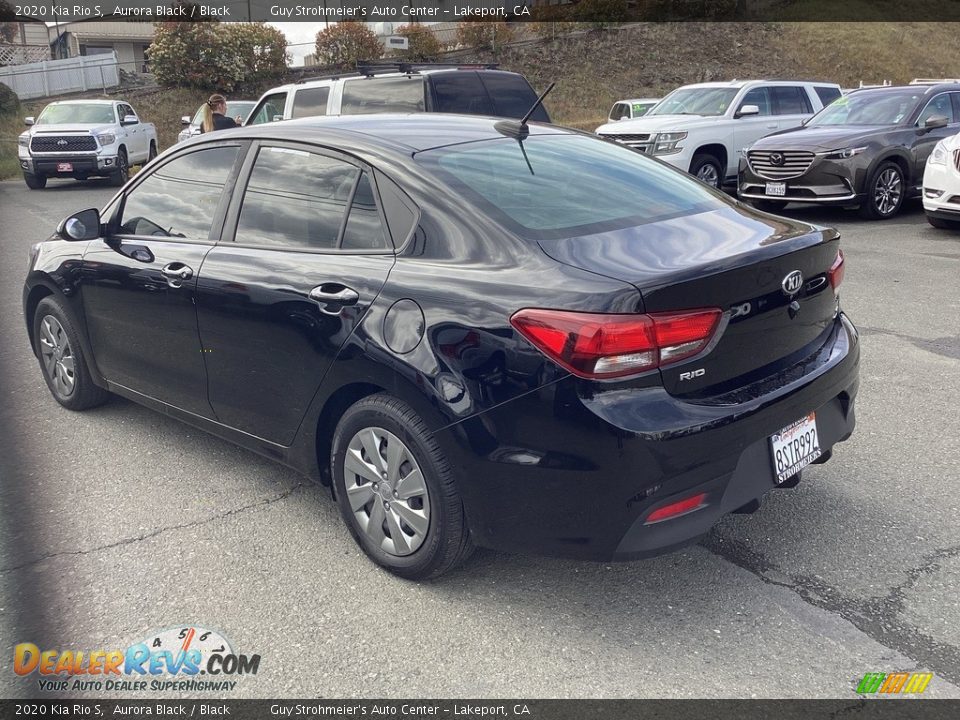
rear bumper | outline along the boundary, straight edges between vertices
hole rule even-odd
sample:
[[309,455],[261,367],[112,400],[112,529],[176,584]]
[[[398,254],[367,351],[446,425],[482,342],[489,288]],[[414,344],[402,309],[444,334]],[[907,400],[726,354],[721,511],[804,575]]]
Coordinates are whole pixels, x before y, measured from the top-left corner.
[[[825,343],[804,359],[727,396],[690,402],[666,394],[662,387],[597,389],[597,385],[568,377],[446,429],[443,434],[460,486],[474,542],[494,549],[596,560],[629,559],[663,553],[694,541],[724,515],[760,497],[775,487],[769,436],[814,410],[823,455],[852,434],[855,425],[854,402],[858,387],[859,344],[855,328],[841,314]],[[708,493],[705,505],[692,513],[653,524],[645,524],[649,514],[659,507],[700,492]]]

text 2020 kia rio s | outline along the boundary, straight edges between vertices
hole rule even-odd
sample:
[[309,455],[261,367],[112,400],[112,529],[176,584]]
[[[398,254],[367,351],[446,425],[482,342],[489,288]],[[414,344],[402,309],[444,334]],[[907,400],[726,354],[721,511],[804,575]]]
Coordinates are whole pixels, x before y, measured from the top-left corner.
[[459,564],[475,546],[589,559],[630,559],[669,551],[702,536],[724,513],[751,509],[771,488],[795,486],[804,465],[826,461],[853,430],[859,354],[857,332],[841,310],[838,293],[845,266],[836,232],[749,209],[651,158],[591,136],[546,125],[512,126],[482,117],[381,115],[294,121],[210,134],[174,147],[130,181],[101,211],[88,210],[66,219],[52,238],[35,246],[23,298],[30,339],[51,392],[61,406],[80,411],[119,394],[275,459],[331,486],[348,529],[371,559],[405,578],[433,577]]

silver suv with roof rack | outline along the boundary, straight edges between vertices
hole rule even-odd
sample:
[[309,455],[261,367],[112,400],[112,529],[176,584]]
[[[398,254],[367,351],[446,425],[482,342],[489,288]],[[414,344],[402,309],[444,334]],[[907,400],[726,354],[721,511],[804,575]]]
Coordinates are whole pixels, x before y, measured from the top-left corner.
[[[537,94],[523,75],[497,69],[496,64],[468,65],[394,63],[360,64],[356,72],[307,79],[277,87],[264,93],[246,121],[247,126],[304,117],[397,112],[438,112],[522,118],[537,100]],[[551,122],[548,114],[542,106],[536,109],[531,119],[536,121]]]

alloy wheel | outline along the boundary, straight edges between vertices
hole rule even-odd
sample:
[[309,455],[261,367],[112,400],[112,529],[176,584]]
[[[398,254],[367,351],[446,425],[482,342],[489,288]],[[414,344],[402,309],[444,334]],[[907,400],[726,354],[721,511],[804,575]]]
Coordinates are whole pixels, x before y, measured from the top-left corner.
[[697,178],[703,182],[715,188],[719,187],[719,175],[716,168],[711,164],[707,163],[700,168],[697,172]]
[[383,551],[394,556],[405,556],[414,553],[425,541],[430,525],[430,500],[423,474],[411,451],[397,436],[380,427],[367,427],[356,433],[349,443],[344,459],[344,473],[345,487],[351,509],[361,530]]
[[898,170],[890,167],[882,171],[876,181],[874,192],[874,201],[878,212],[882,215],[890,215],[899,207],[902,191],[902,178]]
[[76,385],[76,373],[75,358],[63,327],[53,315],[46,315],[42,319],[40,327],[40,349],[45,369],[54,386],[57,393],[63,397],[69,397],[73,392]]

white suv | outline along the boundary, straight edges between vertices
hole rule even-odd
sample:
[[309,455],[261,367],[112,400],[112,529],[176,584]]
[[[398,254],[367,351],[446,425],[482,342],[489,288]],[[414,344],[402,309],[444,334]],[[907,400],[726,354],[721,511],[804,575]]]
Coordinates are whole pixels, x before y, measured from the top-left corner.
[[842,94],[838,84],[791,81],[734,81],[705,83],[683,86],[673,91],[642,117],[603,125],[596,129],[597,134],[655,156],[713,186],[735,185],[740,154],[754,142],[771,133],[796,127]]
[[960,229],[960,133],[940,140],[934,148],[927,160],[923,180],[923,206],[930,224],[938,228]]

